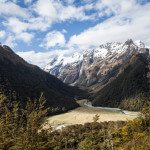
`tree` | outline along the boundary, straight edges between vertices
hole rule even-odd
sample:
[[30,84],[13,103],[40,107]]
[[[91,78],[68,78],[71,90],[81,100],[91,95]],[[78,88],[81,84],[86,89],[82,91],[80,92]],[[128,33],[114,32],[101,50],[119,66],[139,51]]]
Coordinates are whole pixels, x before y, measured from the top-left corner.
[[100,116],[97,114],[93,117],[93,122],[97,122],[98,121]]
[[79,144],[79,148],[77,149],[82,150],[92,150],[92,142],[86,139],[80,142],[82,143]]
[[48,144],[48,138],[49,134],[47,130],[43,130],[41,125],[47,113],[47,109],[45,109],[44,104],[45,104],[45,100],[41,94],[41,97],[37,100],[32,101],[30,100],[28,101],[25,108],[22,108],[22,107],[19,102],[12,102],[10,103],[8,99],[4,95],[0,95],[0,108],[1,112],[0,119],[0,134],[1,132],[0,139],[0,149],[5,150],[10,150],[8,149],[15,150],[45,150],[49,147]]

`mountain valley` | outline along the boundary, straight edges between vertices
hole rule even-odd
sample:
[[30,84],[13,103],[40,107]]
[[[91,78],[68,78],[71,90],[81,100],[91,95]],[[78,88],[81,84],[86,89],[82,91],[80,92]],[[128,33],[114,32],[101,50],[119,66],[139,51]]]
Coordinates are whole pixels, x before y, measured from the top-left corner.
[[[139,41],[134,41],[130,39],[123,43],[116,42],[103,44],[97,48],[84,51],[81,54],[76,52],[71,56],[65,56],[61,55],[56,57],[52,59],[50,63],[44,67],[44,70],[55,76],[67,84],[79,87],[87,90],[91,93],[89,98],[91,99],[94,106],[115,107],[120,107],[125,109],[134,110],[139,110],[143,107],[149,103],[150,92],[149,79],[146,77],[149,71],[148,67],[149,63],[148,61],[149,53],[149,49],[145,46],[143,42]],[[137,104],[132,104],[132,102]],[[129,107],[133,105],[133,107]]]
[[[82,56],[77,53],[73,55],[76,59],[68,58],[59,59],[54,58],[54,60],[44,68],[45,71],[34,65],[28,63],[20,57],[9,47],[5,45],[0,45],[0,130],[1,134],[0,139],[0,149],[15,148],[13,149],[38,150],[44,149],[47,150],[53,149],[64,150],[81,150],[85,149],[95,150],[115,148],[119,149],[123,147],[134,147],[149,148],[149,130],[149,106],[150,100],[149,79],[149,50],[140,43],[141,47],[137,47],[131,39],[123,44],[115,44],[115,52],[111,52],[108,48],[112,44],[107,44],[107,49],[101,46],[100,50],[95,50],[88,52]],[[134,145],[136,136],[139,142]],[[96,51],[95,56],[93,51]]]

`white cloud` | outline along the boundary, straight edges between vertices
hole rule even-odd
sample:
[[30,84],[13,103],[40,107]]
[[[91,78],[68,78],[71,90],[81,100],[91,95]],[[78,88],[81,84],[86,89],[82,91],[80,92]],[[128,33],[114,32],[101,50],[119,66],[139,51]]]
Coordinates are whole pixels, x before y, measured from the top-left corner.
[[34,8],[36,12],[40,15],[44,17],[48,17],[52,19],[56,18],[57,12],[57,11],[54,4],[52,0],[38,0],[36,4],[35,3],[35,8]]
[[4,45],[7,45],[13,48],[16,46],[15,37],[11,35],[8,35],[6,41],[5,39]]
[[6,22],[3,22],[4,25],[12,32],[16,34],[18,34],[22,32],[24,32],[28,30],[32,30],[35,31],[33,30],[45,31],[50,25],[50,24],[49,20],[42,18],[39,17],[35,18],[29,18],[28,20],[24,20],[24,21],[18,18],[14,17],[9,17],[11,18],[8,18]]
[[19,6],[12,2],[10,2],[0,1],[0,15],[3,14],[1,15],[5,14],[3,15],[8,15],[22,17],[24,18],[29,17],[28,11],[26,9]]
[[64,28],[61,32],[65,34],[67,33],[67,32]]
[[15,39],[16,40],[20,40],[26,43],[28,43],[32,40],[34,36],[33,33],[30,33],[26,32],[29,27],[30,27],[28,23],[22,22],[17,18],[12,17],[8,19],[8,22],[5,22],[4,25],[6,25],[8,29],[12,32],[13,32]]
[[32,0],[24,0],[24,3],[26,4],[30,4],[34,1]]
[[48,52],[44,52],[46,53],[42,52],[28,51],[26,52],[17,52],[18,55],[30,63],[37,65],[41,67],[45,67],[43,66],[48,63],[50,59],[50,54],[52,53]]
[[27,30],[28,28],[28,24],[19,20],[19,19],[15,17],[12,17],[8,19],[7,22],[6,22],[3,24],[9,28],[9,31],[10,29],[13,33],[18,34],[22,32]]
[[59,9],[61,10],[58,17],[58,18],[60,21],[71,20],[75,20],[82,21],[87,20],[94,19],[95,16],[91,15],[87,15],[86,16],[85,11],[89,9],[88,5],[83,6],[79,7],[75,7],[71,5],[72,6],[62,7]]
[[52,23],[51,20],[50,20],[47,18],[38,17],[36,18],[30,18],[28,24],[28,29],[31,30],[45,31],[50,27]]
[[[90,9],[92,9],[93,8],[89,5],[81,6],[77,7],[70,3],[70,1],[68,5],[64,5],[61,1],[47,0],[39,0],[36,2],[32,4],[34,5],[30,4],[32,5],[26,9],[23,8],[11,2],[6,2],[6,1],[2,3],[2,7],[0,4],[0,8],[2,8],[2,10],[0,10],[0,13],[3,13],[9,15],[9,17],[5,18],[7,20],[3,21],[3,25],[8,29],[8,31],[18,36],[18,34],[22,34],[22,32],[26,32],[26,33],[30,31],[35,32],[36,30],[41,31],[46,31],[51,27],[53,23],[65,21],[70,20],[76,20],[80,21],[92,19],[96,16],[92,15],[85,15],[85,12]],[[27,3],[28,2],[33,2],[30,0],[26,0],[23,2]]]
[[132,7],[128,6],[125,8],[119,8],[122,9],[118,12],[118,14],[103,22],[98,24],[94,27],[92,27],[78,35],[73,35],[70,39],[67,45],[71,47],[75,46],[75,47],[83,49],[88,48],[93,46],[97,46],[102,43],[108,42],[119,41],[123,41],[129,38],[131,38],[135,40],[139,39],[142,40],[147,43],[148,42],[148,38],[150,34],[150,18],[149,20],[150,12],[150,3],[147,4],[142,6],[137,5]]
[[0,36],[1,40],[3,38],[5,38],[6,34],[7,33],[3,30],[1,31],[0,32]]
[[129,11],[133,9],[138,6],[135,0],[127,0],[129,1],[125,0],[120,0],[122,1],[118,0],[106,0],[108,1],[104,0],[98,0],[98,2],[96,4],[96,9],[100,11],[103,11],[104,9],[108,9],[112,11],[112,13],[117,14],[124,13]]
[[45,37],[41,46],[48,48],[55,47],[56,46],[63,47],[65,45],[66,41],[64,36],[61,32],[57,31],[54,31],[47,33],[46,37]]
[[50,59],[52,59],[57,56],[63,55],[67,55],[68,56],[72,55],[73,52],[77,52],[77,50],[71,49],[66,49],[64,50],[57,50],[44,52],[40,52],[30,51],[24,52],[18,51],[17,54],[28,62],[32,64],[34,64],[42,68],[46,66],[45,65],[49,63],[50,61]]
[[[47,31],[54,23],[58,22],[74,20],[82,21],[85,20],[94,19],[95,15],[86,15],[85,11],[92,9],[93,9],[90,5],[76,6],[73,4],[74,0],[71,0],[67,1],[66,0],[67,4],[66,6],[62,1],[57,0],[37,0],[36,2],[32,0],[24,0],[24,3],[28,6],[27,8],[23,8],[11,1],[3,0],[4,1],[0,1],[0,14],[4,14],[4,16],[7,15],[2,23],[6,28],[8,33],[12,34],[15,38],[15,40],[21,40],[27,43],[31,41],[33,37],[33,33],[32,35],[31,32],[35,32],[37,30],[41,32],[42,31]],[[44,46],[48,48],[56,45],[61,46],[65,44],[65,40],[64,36],[60,33],[55,33],[57,34],[56,36],[52,35],[47,35],[44,41]],[[49,41],[50,36],[53,36],[53,39]],[[56,42],[56,38],[58,38],[58,42]],[[29,6],[28,4],[30,4],[30,8]],[[17,2],[19,1],[14,1]]]
[[21,40],[26,43],[30,43],[34,36],[32,33],[24,32],[21,33],[17,35],[16,34],[16,39]]
[[89,5],[85,5],[83,6],[77,7],[73,5],[73,1],[71,2],[70,0],[67,6],[63,5],[61,1],[49,0],[38,0],[36,4],[33,7],[34,11],[38,14],[39,14],[39,16],[48,18],[52,22],[64,21],[69,20],[76,20],[81,21],[86,20],[93,19],[93,15],[86,15],[85,12],[90,9],[93,9],[90,7],[89,9]]

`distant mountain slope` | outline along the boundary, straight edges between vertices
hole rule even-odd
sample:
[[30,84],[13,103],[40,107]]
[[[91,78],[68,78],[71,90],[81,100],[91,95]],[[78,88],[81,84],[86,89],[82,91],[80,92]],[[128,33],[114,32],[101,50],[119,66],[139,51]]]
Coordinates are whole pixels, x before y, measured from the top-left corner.
[[0,45],[0,91],[2,91],[6,94],[11,96],[14,92],[17,97],[17,99],[24,103],[26,98],[28,98],[28,97],[32,99],[38,98],[40,96],[41,92],[43,92],[46,99],[47,106],[54,107],[54,108],[58,107],[61,109],[69,110],[78,106],[74,99],[74,96],[76,96],[76,93],[80,94],[80,90],[77,89],[64,84],[63,82],[57,79],[57,78],[42,70],[38,67],[30,64],[25,61],[13,52],[8,46],[4,46]]
[[83,54],[77,53],[71,56],[64,56],[62,55],[58,56],[52,60],[50,62],[47,66],[45,66],[44,70],[57,77],[63,81],[65,83],[75,85],[81,87],[86,87],[95,88],[92,90],[96,90],[94,85],[102,86],[103,87],[104,86],[115,77],[119,73],[120,69],[124,63],[125,63],[132,57],[134,53],[148,53],[148,49],[144,47],[146,46],[140,41],[136,41],[134,42],[130,39],[123,43],[116,42],[103,44],[98,47],[97,48],[84,51]]
[[146,102],[149,98],[150,101],[150,87],[147,76],[148,71],[148,61],[146,56],[142,54],[136,54],[125,64],[124,65],[122,70],[119,74],[113,81],[109,83],[104,87],[97,92],[96,92],[94,96],[94,100],[92,101],[92,105],[97,106],[118,107],[125,98],[129,98],[131,97],[133,98],[140,94],[145,94],[146,98],[145,97]]

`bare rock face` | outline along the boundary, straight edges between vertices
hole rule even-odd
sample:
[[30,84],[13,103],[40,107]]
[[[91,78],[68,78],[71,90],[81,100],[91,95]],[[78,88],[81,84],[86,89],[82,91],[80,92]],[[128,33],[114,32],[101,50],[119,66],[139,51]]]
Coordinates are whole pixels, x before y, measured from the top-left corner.
[[72,84],[72,83],[76,82],[76,81],[79,77],[80,70],[82,65],[83,56],[78,53],[76,53],[72,56],[66,57],[62,55],[59,56],[53,59],[44,69],[46,71],[62,80],[64,82],[68,84]]
[[145,47],[144,43],[140,41],[136,41],[134,42],[130,39],[125,42],[126,43],[122,43],[116,42],[103,44],[96,48],[91,50],[85,50],[82,54],[76,53],[72,56],[64,57],[66,56],[59,56],[53,59],[49,64],[45,66],[44,70],[57,77],[67,84],[70,84],[78,86],[91,87],[97,84],[101,86],[105,85],[106,84],[119,74],[120,71],[123,64],[129,60],[135,53],[144,53],[149,55],[149,51]]

